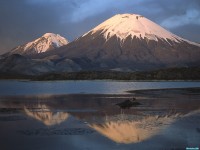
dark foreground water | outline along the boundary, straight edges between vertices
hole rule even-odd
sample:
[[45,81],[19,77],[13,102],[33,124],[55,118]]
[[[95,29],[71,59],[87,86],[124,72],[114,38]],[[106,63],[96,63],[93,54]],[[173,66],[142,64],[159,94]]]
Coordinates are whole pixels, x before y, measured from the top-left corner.
[[[170,150],[192,148],[196,148],[200,147],[200,88],[186,88],[189,87],[199,87],[200,83],[190,82],[114,82],[102,81],[54,82],[30,82],[8,81],[0,81],[0,149],[3,150],[98,150],[116,150],[149,149],[155,150],[163,149]],[[116,104],[132,98],[135,97],[142,105],[128,109],[120,109]],[[163,88],[184,88],[182,89],[168,89],[164,90]],[[161,90],[140,90],[142,89],[153,89],[163,89]],[[58,89],[63,90],[59,93]],[[131,92],[128,93],[124,91],[131,91]],[[130,90],[138,90],[140,91],[132,91]]]

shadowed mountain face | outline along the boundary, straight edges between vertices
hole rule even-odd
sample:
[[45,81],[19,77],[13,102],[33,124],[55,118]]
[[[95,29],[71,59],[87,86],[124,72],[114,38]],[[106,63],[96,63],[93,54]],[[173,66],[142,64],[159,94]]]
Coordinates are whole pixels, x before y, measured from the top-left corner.
[[135,38],[128,37],[122,45],[119,40],[116,36],[113,37],[107,41],[104,39],[103,35],[94,34],[94,35],[89,34],[83,37],[72,43],[68,46],[61,48],[59,52],[61,57],[63,53],[64,56],[75,61],[81,61],[85,63],[80,63],[81,67],[85,69],[89,69],[90,68],[103,70],[116,69],[120,68],[123,70],[139,70],[156,69],[164,67],[177,67],[190,66],[194,64],[199,64],[200,51],[200,47],[190,44],[186,42],[178,43],[178,44],[171,41],[172,45],[159,39],[160,40],[156,41],[145,39],[141,39],[134,37]]
[[[40,60],[42,66],[47,66],[48,69],[44,68],[38,72],[36,70],[34,74],[48,72],[78,71],[83,70],[99,70],[136,71],[136,70],[143,71],[163,68],[178,67],[182,67],[199,66],[200,62],[200,44],[189,41],[171,33],[153,22],[142,16],[134,14],[124,14],[120,15],[117,15],[109,19],[69,44],[53,50],[29,56],[30,61]],[[3,65],[3,67],[0,66],[1,70],[4,70],[7,66]],[[18,63],[18,66],[25,65],[23,63]],[[26,65],[27,69],[29,69],[30,65]],[[48,60],[48,65],[45,64]],[[12,61],[10,66],[13,66]]]

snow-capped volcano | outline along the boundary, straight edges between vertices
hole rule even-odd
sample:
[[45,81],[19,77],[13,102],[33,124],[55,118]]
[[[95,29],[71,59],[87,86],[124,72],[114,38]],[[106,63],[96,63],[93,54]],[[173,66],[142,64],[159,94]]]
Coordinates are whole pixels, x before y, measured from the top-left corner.
[[103,34],[105,39],[108,40],[112,37],[115,36],[121,40],[121,41],[125,41],[125,39],[129,37],[133,38],[135,37],[141,39],[145,39],[158,41],[158,39],[163,40],[167,41],[166,42],[170,41],[179,42],[177,43],[184,41],[188,42],[191,44],[198,45],[200,46],[199,44],[192,42],[191,42],[176,35],[166,30],[160,26],[148,19],[140,15],[136,14],[118,14],[102,23],[84,35],[82,36],[86,36],[88,34],[94,35],[97,32],[101,32],[99,33]]
[[41,37],[33,41],[23,45],[17,47],[13,49],[10,53],[10,54],[14,54],[29,55],[34,54],[41,53],[55,49],[68,44],[69,43],[68,40],[58,34],[50,33],[46,33]]
[[66,58],[70,59],[74,59],[78,63],[84,68],[89,69],[95,69],[106,70],[110,69],[119,70],[138,70],[155,69],[164,67],[168,67],[187,66],[199,63],[200,53],[200,44],[198,44],[182,38],[168,31],[162,27],[148,19],[140,15],[134,14],[119,14],[107,20],[77,39],[66,46],[59,49],[59,51],[53,51],[44,56],[55,55],[59,55]]

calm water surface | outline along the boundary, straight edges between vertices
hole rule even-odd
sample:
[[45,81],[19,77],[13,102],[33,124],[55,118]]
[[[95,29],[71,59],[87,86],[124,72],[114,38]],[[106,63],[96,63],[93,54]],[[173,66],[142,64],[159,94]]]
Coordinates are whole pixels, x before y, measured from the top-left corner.
[[175,88],[196,87],[200,87],[200,82],[130,82],[108,81],[40,81],[36,82],[28,81],[6,80],[1,80],[0,83],[0,95],[27,95],[48,94],[78,94],[82,93],[93,94],[122,94],[126,93],[126,91],[134,90],[149,89],[156,89],[171,88]]
[[[140,150],[163,150],[186,149],[186,147],[200,147],[200,82],[127,82],[105,81],[74,81],[44,82],[20,81],[8,80],[6,81],[0,81],[0,149],[5,150],[103,150],[130,150],[135,149]],[[132,99],[133,96],[141,105],[127,109],[122,109],[116,105],[128,99]],[[159,90],[141,90],[143,89],[161,89]],[[185,88],[183,89],[173,89],[175,88]],[[128,93],[125,91],[133,91]]]

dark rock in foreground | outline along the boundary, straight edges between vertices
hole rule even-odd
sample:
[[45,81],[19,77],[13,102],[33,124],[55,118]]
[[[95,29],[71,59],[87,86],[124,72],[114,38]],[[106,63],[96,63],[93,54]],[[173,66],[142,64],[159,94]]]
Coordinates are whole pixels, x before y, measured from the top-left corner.
[[117,105],[121,108],[124,109],[128,109],[132,107],[135,107],[141,105],[139,102],[138,103],[134,97],[132,100],[126,100],[123,102],[116,104]]

